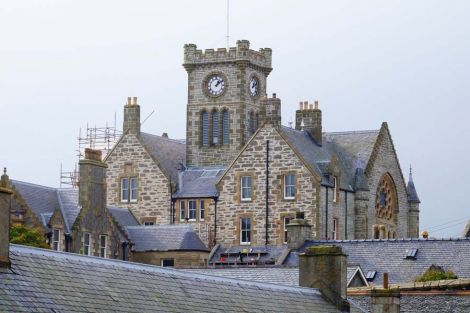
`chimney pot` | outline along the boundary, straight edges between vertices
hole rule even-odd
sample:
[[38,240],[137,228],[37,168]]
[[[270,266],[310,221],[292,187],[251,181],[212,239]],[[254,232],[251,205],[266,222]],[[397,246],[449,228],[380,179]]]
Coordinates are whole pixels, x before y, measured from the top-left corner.
[[383,287],[384,289],[388,289],[389,287],[388,277],[388,273],[386,272],[384,273],[383,274]]
[[123,133],[124,132],[129,132],[130,134],[139,135],[140,133],[140,107],[137,103],[137,97],[128,97],[128,104],[124,108]]
[[168,138],[168,135],[165,131],[162,135],[162,137],[167,138]]
[[316,101],[314,102],[315,110],[318,110],[319,106],[318,101]]
[[276,93],[273,93],[272,97],[275,98],[276,98]]
[[137,105],[137,97],[133,97],[133,105]]
[[301,100],[299,104],[299,109],[302,110],[303,108],[303,103]]
[[132,98],[131,97],[127,97],[127,105],[131,105],[132,103]]
[[310,110],[313,110],[314,107],[313,104],[310,104],[309,107]]
[[88,148],[86,148],[85,151],[85,159],[89,160],[100,161],[101,161],[101,157],[102,153],[100,150],[96,150]]

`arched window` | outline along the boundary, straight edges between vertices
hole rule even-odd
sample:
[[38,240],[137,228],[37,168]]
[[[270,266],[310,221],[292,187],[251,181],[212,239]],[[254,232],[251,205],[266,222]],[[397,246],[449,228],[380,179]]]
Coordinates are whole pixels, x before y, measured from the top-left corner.
[[202,137],[201,135],[202,145],[207,146],[209,145],[209,119],[208,112],[204,111],[201,114],[201,131]]
[[219,116],[217,111],[213,111],[212,114],[212,143],[213,145],[217,145],[219,142]]
[[222,144],[224,145],[228,145],[229,143],[229,114],[227,110],[224,110],[222,114]]

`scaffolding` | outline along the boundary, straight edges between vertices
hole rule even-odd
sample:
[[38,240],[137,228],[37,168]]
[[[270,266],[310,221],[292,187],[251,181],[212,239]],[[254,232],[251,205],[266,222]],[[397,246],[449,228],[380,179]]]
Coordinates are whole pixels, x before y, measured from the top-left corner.
[[[96,150],[101,150],[103,158],[110,152],[119,139],[122,134],[122,131],[116,129],[116,115],[115,113],[114,122],[114,126],[109,126],[107,122],[105,127],[96,127],[98,126],[90,127],[87,123],[86,132],[82,135],[82,128],[79,129],[78,143],[77,156],[79,160],[84,158],[84,152],[87,147]],[[62,165],[61,163],[60,182],[60,188],[64,185],[67,186],[78,187],[79,174],[76,161],[74,171],[63,171]]]

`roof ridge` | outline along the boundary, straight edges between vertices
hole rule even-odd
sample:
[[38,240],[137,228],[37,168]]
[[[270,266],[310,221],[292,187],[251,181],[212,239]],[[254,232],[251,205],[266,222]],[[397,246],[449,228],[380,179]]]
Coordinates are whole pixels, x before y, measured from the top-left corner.
[[127,267],[144,270],[151,270],[155,272],[174,275],[182,277],[186,277],[210,281],[218,281],[241,285],[245,285],[259,288],[275,290],[281,290],[293,292],[299,292],[320,295],[320,293],[317,289],[305,287],[300,287],[286,286],[269,283],[263,283],[225,277],[182,271],[178,269],[174,269],[153,265],[106,258],[76,254],[27,246],[14,244],[10,244],[11,248],[10,251],[18,251],[26,253],[40,255],[48,257],[58,257],[66,259],[92,263],[101,264],[106,264],[123,267]]
[[369,133],[377,133],[381,130],[379,129],[373,129],[369,130],[365,130],[347,131],[329,132],[323,132],[324,135],[334,134],[335,135],[343,135],[352,134]]
[[[175,139],[164,137],[159,135],[153,134],[142,132],[140,133],[146,135],[147,135],[160,138],[160,139],[171,142],[179,144],[186,145],[186,143],[181,141],[184,139],[178,140],[180,139]],[[185,138],[184,140],[186,141]]]
[[34,183],[28,182],[17,180],[11,180],[14,186],[16,182],[17,183],[24,184],[26,185],[39,187],[46,188],[52,190],[58,190],[59,188],[47,186]]
[[384,239],[363,239],[341,240],[309,240],[306,242],[315,243],[332,243],[330,244],[339,243],[359,243],[368,242],[366,243],[373,242],[421,242],[436,241],[440,242],[449,241],[455,242],[460,241],[470,241],[470,237],[463,238],[459,237],[454,238],[451,237],[447,238],[406,238]]
[[160,225],[147,225],[149,226],[144,225],[128,226],[124,226],[127,228],[136,228],[134,229],[143,228],[147,229],[162,228],[182,228],[186,227],[189,228],[193,228],[192,225],[182,224],[164,224]]

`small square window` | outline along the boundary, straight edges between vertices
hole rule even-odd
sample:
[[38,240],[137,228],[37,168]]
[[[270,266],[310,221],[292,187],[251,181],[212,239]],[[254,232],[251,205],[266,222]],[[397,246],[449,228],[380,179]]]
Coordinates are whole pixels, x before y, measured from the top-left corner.
[[161,262],[161,266],[164,267],[174,267],[174,259],[162,259]]

